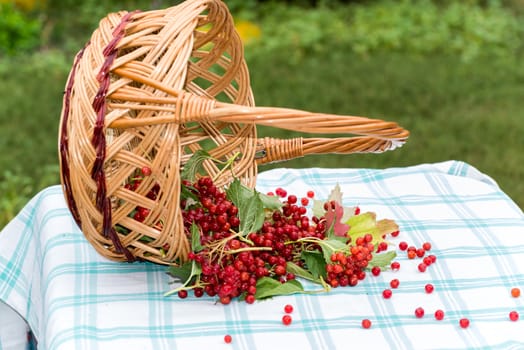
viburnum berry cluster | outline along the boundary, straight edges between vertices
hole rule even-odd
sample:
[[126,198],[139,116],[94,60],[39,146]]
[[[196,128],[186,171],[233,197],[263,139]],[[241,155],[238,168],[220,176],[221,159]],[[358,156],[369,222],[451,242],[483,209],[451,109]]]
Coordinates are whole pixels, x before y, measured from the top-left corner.
[[360,209],[342,207],[340,190],[338,186],[326,201],[315,200],[313,191],[309,191],[302,199],[278,187],[274,193],[263,194],[244,186],[236,179],[225,189],[216,186],[210,177],[202,177],[195,181],[183,181],[181,205],[185,233],[192,244],[188,261],[169,268],[168,272],[182,284],[166,294],[175,294],[184,299],[191,290],[196,298],[205,295],[216,297],[221,304],[228,304],[235,298],[250,303],[273,296],[305,292],[300,279],[305,279],[322,286],[322,292],[338,286],[354,286],[366,276],[366,270],[376,267],[387,267],[395,256],[395,251],[385,252],[384,237],[389,233],[398,231],[398,226],[392,221],[387,220],[378,225],[374,213],[360,213]]
[[350,255],[347,255],[342,252],[333,253],[331,256],[331,263],[326,265],[327,277],[327,281],[331,287],[346,286],[354,286],[358,284],[359,280],[363,280],[366,275],[366,271],[365,271],[373,257],[374,246],[372,242],[373,238],[370,233],[356,239],[355,244],[350,247]]
[[[336,186],[326,200],[318,200],[311,189],[301,198],[279,187],[275,191],[264,194],[243,185],[239,179],[234,179],[227,187],[218,187],[209,176],[199,174],[202,162],[211,159],[222,164],[220,172],[226,171],[235,158],[222,162],[214,159],[204,151],[197,151],[186,164],[181,174],[180,204],[184,233],[190,242],[191,248],[186,261],[178,261],[167,270],[179,285],[165,295],[177,294],[181,298],[186,298],[191,291],[195,297],[209,296],[214,297],[222,304],[228,304],[235,298],[250,303],[273,296],[316,291],[304,289],[301,279],[321,286],[320,292],[341,286],[354,286],[364,279],[368,270],[387,269],[396,255],[395,251],[388,251],[387,235],[398,236],[398,225],[392,220],[377,220],[373,212],[361,212],[360,207],[344,207],[340,187]],[[160,193],[160,186],[154,182],[154,172],[147,166],[133,172],[125,186],[128,190],[137,191],[145,184],[152,188],[146,196],[154,201]],[[148,207],[137,206],[129,215],[134,220],[155,226],[157,230],[162,230],[162,219],[152,224]],[[120,234],[128,234],[130,230],[118,224],[115,228]],[[147,243],[150,238],[143,236],[142,241]],[[167,243],[162,249],[169,250]]]

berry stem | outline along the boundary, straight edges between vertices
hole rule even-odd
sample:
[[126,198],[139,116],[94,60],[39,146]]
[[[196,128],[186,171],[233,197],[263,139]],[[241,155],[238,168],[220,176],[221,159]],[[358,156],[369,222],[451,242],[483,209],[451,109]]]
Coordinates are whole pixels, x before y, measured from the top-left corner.
[[[232,173],[233,172],[233,168],[232,165],[236,159],[240,156],[241,153],[240,152],[236,152],[233,156],[226,161],[222,161],[213,158],[214,161],[221,164],[224,164],[224,167],[212,178],[213,182],[217,182],[215,181],[229,168],[231,168]],[[232,174],[233,176],[235,175],[233,174]]]
[[227,250],[223,252],[226,254],[236,254],[241,252],[250,251],[271,251],[274,249],[271,247],[243,247],[243,248]]

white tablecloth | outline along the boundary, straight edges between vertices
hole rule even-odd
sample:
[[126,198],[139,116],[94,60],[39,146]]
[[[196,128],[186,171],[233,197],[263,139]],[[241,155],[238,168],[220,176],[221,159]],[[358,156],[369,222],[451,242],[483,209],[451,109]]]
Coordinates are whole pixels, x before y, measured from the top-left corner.
[[[34,197],[12,222],[0,232],[0,298],[25,318],[38,340],[39,349],[269,349],[345,349],[355,347],[369,349],[524,349],[524,320],[513,322],[508,319],[509,311],[516,310],[524,317],[523,299],[510,296],[510,289],[517,286],[524,290],[524,213],[492,180],[466,163],[450,161],[442,163],[381,170],[365,169],[280,169],[263,172],[258,176],[257,189],[263,193],[281,186],[299,197],[312,189],[318,198],[326,198],[336,183],[340,184],[346,206],[359,205],[362,211],[375,211],[379,218],[394,219],[401,227],[401,235],[390,240],[396,247],[401,240],[417,246],[427,241],[432,243],[432,252],[438,260],[423,273],[416,270],[420,259],[409,260],[404,252],[399,251],[400,271],[384,271],[377,277],[369,275],[355,287],[336,288],[329,293],[285,296],[249,304],[235,301],[225,307],[209,297],[181,299],[162,295],[172,287],[165,267],[147,263],[116,263],[99,256],[86,240],[70,216],[60,186],[49,187]],[[382,292],[394,277],[401,281],[390,299],[383,299]],[[294,306],[292,325],[284,326],[281,320],[286,303]],[[439,322],[432,315],[438,309],[445,311],[445,318]],[[415,317],[414,309],[422,306],[427,314],[422,318]],[[361,322],[365,317],[372,321],[371,329],[362,329]],[[459,325],[460,318],[469,318],[470,326],[463,330]],[[429,295],[423,290],[426,283],[432,283],[436,290]],[[226,344],[223,340],[226,333],[232,336],[232,344]]]
[[8,305],[0,301],[0,350],[25,350],[28,345],[28,328],[25,320]]

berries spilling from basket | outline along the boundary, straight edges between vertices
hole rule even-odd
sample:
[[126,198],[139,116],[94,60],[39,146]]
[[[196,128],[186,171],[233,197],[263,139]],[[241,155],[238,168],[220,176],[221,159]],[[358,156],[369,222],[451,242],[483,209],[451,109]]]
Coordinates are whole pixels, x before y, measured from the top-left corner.
[[191,250],[188,261],[178,266],[169,267],[168,272],[179,286],[165,295],[177,294],[182,299],[192,292],[196,298],[205,295],[217,298],[221,304],[228,304],[235,298],[249,303],[279,295],[324,292],[336,287],[354,286],[364,279],[367,272],[374,268],[388,269],[396,254],[394,250],[388,252],[387,235],[398,233],[398,226],[391,220],[376,220],[375,214],[370,212],[361,213],[359,207],[347,208],[342,206],[342,194],[338,185],[324,201],[315,199],[313,191],[309,191],[300,199],[294,194],[287,194],[284,189],[278,188],[274,193],[264,194],[243,185],[237,178],[226,188],[217,188],[210,177],[202,177],[195,181],[183,181],[181,205],[185,231],[191,243]]

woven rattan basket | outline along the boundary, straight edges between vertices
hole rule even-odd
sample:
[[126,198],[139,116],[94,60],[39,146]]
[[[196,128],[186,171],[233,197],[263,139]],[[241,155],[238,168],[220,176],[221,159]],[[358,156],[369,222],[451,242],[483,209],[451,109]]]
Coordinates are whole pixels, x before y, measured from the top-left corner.
[[[328,153],[379,152],[392,149],[404,143],[409,133],[395,123],[359,117],[331,115],[279,108],[255,107],[241,41],[227,7],[219,0],[189,0],[173,7],[158,11],[113,13],[102,19],[87,45],[77,54],[66,85],[59,136],[59,147],[61,180],[68,206],[87,239],[101,255],[113,260],[122,261],[144,260],[164,264],[173,264],[186,260],[190,247],[184,228],[179,205],[181,182],[180,172],[192,154],[203,148],[215,158],[227,160],[237,156],[231,167],[224,171],[212,160],[203,163],[207,175],[218,176],[217,185],[227,185],[234,175],[250,186],[255,185],[258,164],[284,160],[309,154]],[[269,138],[257,139],[256,124],[316,134],[333,133],[350,135],[342,138],[301,138],[282,140]],[[147,166],[153,171],[134,191],[126,186],[137,170]],[[142,222],[136,221],[131,213],[139,206],[149,209],[149,214]],[[154,186],[158,195],[154,198],[148,195]]]

